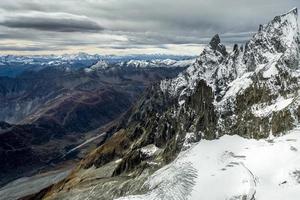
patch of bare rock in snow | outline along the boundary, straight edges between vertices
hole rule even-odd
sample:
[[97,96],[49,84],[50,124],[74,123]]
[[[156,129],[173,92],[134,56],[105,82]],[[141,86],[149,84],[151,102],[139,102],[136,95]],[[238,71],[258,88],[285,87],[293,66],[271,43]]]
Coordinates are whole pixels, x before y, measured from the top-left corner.
[[201,199],[210,200],[236,199],[251,200],[280,200],[284,199],[295,200],[299,199],[300,189],[300,129],[296,128],[284,136],[273,139],[265,139],[259,140],[247,139],[237,136],[230,136],[226,135],[217,140],[212,141],[204,140],[192,145],[188,150],[181,152],[177,159],[170,164],[159,170],[149,177],[144,186],[150,191],[143,195],[130,196],[117,199],[120,200],[197,200]]

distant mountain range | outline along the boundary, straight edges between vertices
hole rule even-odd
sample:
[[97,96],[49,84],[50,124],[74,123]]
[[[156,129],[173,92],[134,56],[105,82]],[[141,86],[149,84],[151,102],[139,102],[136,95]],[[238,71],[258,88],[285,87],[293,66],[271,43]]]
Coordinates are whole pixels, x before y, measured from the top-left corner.
[[143,55],[137,55],[115,56],[111,55],[105,56],[94,54],[96,55],[92,55],[84,53],[79,53],[77,54],[53,55],[42,55],[28,56],[8,55],[4,55],[0,56],[0,76],[5,76],[14,77],[20,74],[25,71],[38,71],[45,68],[50,67],[65,68],[63,69],[74,70],[89,67],[95,64],[99,61],[104,61],[110,64],[114,64],[126,62],[135,61],[148,62],[154,60],[160,61],[167,60],[177,61],[182,60],[188,60],[196,57],[190,56],[164,55],[163,54]]

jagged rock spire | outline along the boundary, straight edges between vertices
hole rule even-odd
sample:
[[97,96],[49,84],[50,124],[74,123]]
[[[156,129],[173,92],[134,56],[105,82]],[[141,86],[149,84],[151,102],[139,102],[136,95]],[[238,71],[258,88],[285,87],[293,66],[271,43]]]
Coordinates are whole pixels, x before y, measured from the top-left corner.
[[212,50],[220,52],[223,56],[225,56],[229,53],[227,53],[225,45],[221,44],[221,40],[219,35],[217,33],[211,40],[209,44]]
[[210,43],[209,43],[213,50],[217,50],[218,46],[221,42],[220,38],[218,34],[217,34],[211,39]]
[[238,49],[238,44],[234,44],[233,49],[234,52],[236,52],[240,49]]

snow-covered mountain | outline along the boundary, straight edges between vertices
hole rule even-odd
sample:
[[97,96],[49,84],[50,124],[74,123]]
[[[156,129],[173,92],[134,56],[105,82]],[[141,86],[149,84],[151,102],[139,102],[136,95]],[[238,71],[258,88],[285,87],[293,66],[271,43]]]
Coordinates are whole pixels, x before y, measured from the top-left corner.
[[270,23],[260,26],[258,32],[243,46],[234,45],[233,50],[228,53],[218,34],[214,36],[209,44],[193,64],[176,78],[165,80],[151,87],[147,92],[123,118],[118,127],[114,127],[115,134],[101,146],[90,153],[78,166],[69,177],[39,194],[46,199],[149,199],[157,200],[197,199],[245,199],[254,200],[284,199],[297,200],[300,192],[299,171],[299,141],[300,101],[298,93],[300,87],[298,10],[294,9],[287,13],[276,17]]
[[171,59],[155,59],[153,60],[131,60],[127,62],[120,63],[120,66],[126,66],[138,68],[145,68],[149,67],[153,68],[158,67],[185,67],[190,65],[196,60],[194,59],[177,60]]
[[103,70],[107,70],[109,67],[109,63],[103,60],[98,61],[96,64],[95,64],[89,67],[84,69],[86,73],[90,73],[94,71],[98,71],[101,70],[99,71]]
[[[287,13],[276,17],[269,23],[265,25],[261,25],[258,32],[244,47],[235,45],[231,53],[228,54],[218,35],[214,36],[210,43],[194,64],[176,78],[171,80],[162,81],[160,86],[162,91],[169,94],[178,100],[180,105],[184,104],[188,97],[192,95],[198,87],[199,81],[203,80],[211,89],[214,96],[213,104],[218,120],[215,137],[224,134],[226,129],[228,129],[227,134],[242,134],[245,136],[253,137],[254,132],[265,137],[267,133],[281,133],[282,129],[274,127],[284,123],[283,126],[287,126],[298,122],[298,117],[296,113],[298,108],[299,70],[299,40],[298,17],[297,8]],[[277,120],[280,111],[284,112],[287,117],[289,117],[288,121],[278,122]],[[251,118],[256,128],[255,130],[248,130],[250,121],[240,121],[247,118]],[[266,124],[267,119],[272,121]]]

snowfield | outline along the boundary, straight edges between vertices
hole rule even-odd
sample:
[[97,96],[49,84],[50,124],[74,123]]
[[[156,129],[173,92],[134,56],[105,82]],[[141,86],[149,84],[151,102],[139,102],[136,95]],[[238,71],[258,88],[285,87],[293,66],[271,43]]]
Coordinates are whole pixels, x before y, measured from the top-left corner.
[[182,200],[186,199],[193,200],[234,200],[238,199],[249,200],[298,200],[300,193],[300,128],[296,128],[284,136],[272,139],[272,138],[261,140],[247,139],[237,136],[230,136],[226,135],[217,140],[212,141],[204,140],[192,145],[188,150],[182,152],[175,161],[159,170],[149,177],[144,186],[149,192],[143,195],[130,196],[121,198],[119,200]]

